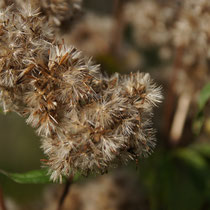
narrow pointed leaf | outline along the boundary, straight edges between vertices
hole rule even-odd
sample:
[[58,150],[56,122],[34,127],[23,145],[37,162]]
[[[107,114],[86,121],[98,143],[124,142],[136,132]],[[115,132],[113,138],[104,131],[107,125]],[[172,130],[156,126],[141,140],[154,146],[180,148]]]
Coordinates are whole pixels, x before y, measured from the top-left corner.
[[24,173],[13,173],[7,172],[3,170],[0,169],[0,173],[6,176],[11,179],[17,183],[26,184],[39,184],[52,183],[52,181],[50,179],[50,174],[49,176],[46,169],[35,170]]

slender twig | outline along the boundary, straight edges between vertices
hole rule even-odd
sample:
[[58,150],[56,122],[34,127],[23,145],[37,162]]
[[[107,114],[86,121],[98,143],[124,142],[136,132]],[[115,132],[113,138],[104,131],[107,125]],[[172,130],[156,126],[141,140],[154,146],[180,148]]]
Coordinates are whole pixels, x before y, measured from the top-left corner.
[[3,193],[1,187],[0,188],[0,209],[2,210],[6,210],[6,206],[5,205]]
[[123,37],[124,25],[124,20],[123,16],[124,10],[124,6],[125,0],[115,0],[114,2],[113,19],[114,17],[113,26],[112,35],[112,39],[110,47],[110,51],[114,54],[119,54],[122,41]]
[[73,178],[73,176],[70,176],[68,180],[67,180],[65,185],[61,196],[58,203],[58,207],[57,210],[61,210],[66,197],[67,196],[69,191],[72,184]]

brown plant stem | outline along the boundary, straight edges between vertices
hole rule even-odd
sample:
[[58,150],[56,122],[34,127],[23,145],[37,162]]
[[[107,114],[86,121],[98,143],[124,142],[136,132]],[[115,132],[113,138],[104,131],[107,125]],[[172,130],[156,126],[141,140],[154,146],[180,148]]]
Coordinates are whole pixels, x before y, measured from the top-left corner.
[[110,51],[115,55],[118,55],[120,52],[121,45],[123,37],[124,25],[124,17],[123,19],[124,13],[124,6],[125,0],[115,0],[114,3],[113,16],[114,20],[113,23],[112,38],[110,47]]
[[179,96],[177,108],[174,116],[170,132],[170,136],[171,144],[175,146],[176,145],[178,144],[182,135],[186,119],[189,110],[191,99],[191,94],[187,92],[184,92]]
[[6,7],[7,6],[8,6],[14,3],[14,1],[12,0],[3,0]]
[[61,196],[59,200],[57,210],[62,210],[62,207],[66,197],[67,196],[71,186],[73,182],[73,176],[70,176],[68,180],[66,182]]
[[9,0],[3,0],[5,5],[7,5],[7,1]]
[[171,126],[173,115],[173,114],[175,107],[175,100],[176,96],[174,88],[175,88],[175,84],[176,84],[179,72],[180,71],[182,67],[182,64],[183,48],[181,47],[177,49],[176,52],[174,63],[171,76],[170,81],[168,85],[165,101],[164,116],[164,133],[167,138],[170,139],[169,134],[169,133]]
[[1,187],[0,188],[0,209],[2,210],[6,210],[6,206],[5,205],[3,193]]

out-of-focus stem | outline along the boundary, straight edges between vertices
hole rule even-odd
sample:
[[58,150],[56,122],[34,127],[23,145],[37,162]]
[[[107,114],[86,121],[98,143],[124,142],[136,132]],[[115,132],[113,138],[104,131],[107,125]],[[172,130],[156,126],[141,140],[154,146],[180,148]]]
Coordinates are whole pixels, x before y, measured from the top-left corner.
[[3,0],[4,4],[7,5],[7,0]]
[[13,2],[13,0],[3,0],[6,7],[7,6],[8,6],[12,4]]
[[124,20],[123,16],[124,10],[124,6],[125,0],[115,0],[114,3],[113,17],[114,19],[113,24],[113,28],[111,36],[112,36],[112,42],[111,40],[110,50],[113,54],[118,55],[120,53],[120,49],[123,37],[124,25]]
[[6,210],[6,206],[5,205],[3,193],[1,187],[0,188],[0,209],[2,210]]
[[178,76],[179,72],[182,68],[182,60],[183,50],[185,50],[181,47],[177,49],[176,52],[174,63],[170,80],[168,87],[166,96],[165,100],[164,117],[164,133],[166,137],[169,137],[169,133],[171,126],[172,119],[174,110],[175,100],[176,95],[175,94],[174,88],[177,81]]
[[188,113],[191,100],[191,95],[188,93],[185,93],[181,94],[178,101],[178,105],[175,113],[171,128],[170,134],[170,138],[171,142],[173,145],[177,145],[178,144],[180,139],[182,135],[182,134],[186,119]]
[[62,210],[62,207],[66,197],[67,196],[73,181],[73,176],[70,176],[66,183],[64,187],[64,189],[60,198],[58,204],[57,210]]

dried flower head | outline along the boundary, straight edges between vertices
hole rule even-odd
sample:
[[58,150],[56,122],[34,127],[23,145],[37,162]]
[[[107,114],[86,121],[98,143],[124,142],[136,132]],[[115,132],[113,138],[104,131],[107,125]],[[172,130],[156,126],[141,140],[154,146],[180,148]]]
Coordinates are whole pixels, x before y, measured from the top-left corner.
[[125,19],[128,23],[132,25],[134,30],[134,37],[133,37],[137,44],[138,44],[142,47],[149,46],[160,46],[164,45],[170,41],[171,37],[170,31],[173,26],[174,22],[176,19],[177,11],[176,0],[172,1],[146,0],[139,1],[133,2],[128,2],[125,8]]
[[65,42],[71,44],[75,45],[78,49],[80,49],[84,52],[92,56],[98,56],[98,54],[104,54],[108,52],[111,40],[111,36],[110,36],[112,31],[113,21],[110,17],[106,16],[98,16],[94,14],[90,13],[87,13],[78,23],[74,25],[72,29],[70,34],[68,33],[63,36]]
[[1,12],[0,17],[0,63],[0,88],[1,94],[0,99],[5,111],[12,110],[27,118],[27,123],[36,128],[38,133],[42,138],[42,148],[49,159],[46,164],[49,166],[52,180],[62,179],[62,175],[68,176],[78,171],[86,175],[89,171],[104,172],[117,165],[150,153],[155,145],[153,131],[150,120],[153,107],[160,102],[162,98],[160,90],[150,78],[149,74],[137,73],[124,76],[116,74],[109,78],[104,77],[99,71],[99,66],[94,64],[79,51],[73,47],[68,47],[53,41],[52,35],[47,24],[42,23],[38,13],[29,7],[26,12],[22,11],[13,12],[11,8]]
[[205,83],[209,81],[209,74],[210,42],[210,31],[208,26],[210,19],[210,14],[209,16],[210,8],[210,2],[207,0],[197,0],[199,1],[191,0],[189,1],[185,0],[182,4],[179,15],[174,28],[172,32],[173,42],[173,46],[177,51],[181,53],[179,60],[180,66],[179,68],[184,70],[180,76],[180,81],[177,85],[176,89],[180,92],[182,92],[186,89],[186,85],[182,84],[189,84],[188,91],[193,92],[198,91]]
[[75,14],[79,12],[81,8],[81,0],[35,0],[37,1],[35,6],[38,7],[40,7],[42,13],[47,17],[48,17],[50,23],[55,25],[60,26],[62,22],[68,20],[74,16],[75,16]]
[[19,8],[27,9],[29,3],[33,9],[38,9],[41,15],[46,17],[50,24],[54,26],[60,26],[63,21],[66,21],[75,16],[81,10],[81,6],[82,0],[10,0],[8,4],[13,4],[15,5],[14,9]]
[[209,47],[210,29],[207,27],[210,20],[210,14],[209,16],[210,7],[210,3],[208,0],[204,0],[196,1],[192,0],[190,1],[184,1],[182,9],[180,13],[179,18],[175,25],[173,32],[173,40],[175,47],[180,48],[184,48],[184,57],[183,61],[187,66],[192,65],[195,61],[199,60],[203,63],[203,59],[209,58],[210,54]]
[[184,1],[176,0],[171,1],[161,0],[140,0],[142,1],[127,2],[125,9],[125,19],[133,28],[133,37],[135,42],[141,49],[144,48],[155,47],[159,54],[160,58],[174,60],[176,66],[178,62],[178,68],[180,69],[178,78],[179,82],[176,82],[176,88],[178,92],[182,92],[186,90],[186,84],[190,84],[188,88],[191,92],[193,88],[193,92],[200,89],[202,85],[207,82],[209,78],[208,74],[209,62],[208,62],[210,54],[209,47],[210,33],[208,25],[210,18],[209,12],[210,10],[210,2],[207,0],[182,0]]
[[[108,80],[99,81],[99,85],[95,90],[97,96],[90,99],[85,99],[74,108],[65,113],[67,120],[62,127],[66,133],[60,133],[55,137],[44,138],[42,147],[49,158],[48,164],[50,165],[52,174],[52,179],[56,179],[62,174],[67,176],[71,173],[75,173],[78,170],[84,174],[86,174],[90,171],[105,172],[109,168],[128,161],[130,159],[135,159],[140,156],[149,154],[154,147],[154,133],[152,129],[150,120],[152,107],[161,101],[160,89],[155,86],[151,80],[148,74],[137,73],[122,77],[117,74]],[[97,88],[101,88],[99,93]]]
[[41,59],[45,59],[47,57],[47,53],[46,49],[49,49],[51,43],[53,39],[52,31],[47,24],[43,23],[43,18],[39,18],[39,14],[36,10],[32,10],[31,7],[18,13],[12,13],[12,7],[10,7],[5,10],[0,12],[0,85],[2,90],[1,93],[1,97],[6,99],[2,100],[5,113],[9,110],[18,111],[19,107],[22,103],[21,94],[23,93],[22,89],[25,88],[21,83],[23,76],[28,74],[33,68],[32,68],[37,60]]

